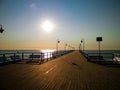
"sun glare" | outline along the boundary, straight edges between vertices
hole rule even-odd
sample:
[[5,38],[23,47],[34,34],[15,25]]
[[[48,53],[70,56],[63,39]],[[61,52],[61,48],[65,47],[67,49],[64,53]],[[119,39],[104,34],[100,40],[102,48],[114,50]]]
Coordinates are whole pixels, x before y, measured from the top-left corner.
[[53,30],[53,26],[52,22],[48,21],[46,21],[42,24],[42,28],[47,32],[49,32]]

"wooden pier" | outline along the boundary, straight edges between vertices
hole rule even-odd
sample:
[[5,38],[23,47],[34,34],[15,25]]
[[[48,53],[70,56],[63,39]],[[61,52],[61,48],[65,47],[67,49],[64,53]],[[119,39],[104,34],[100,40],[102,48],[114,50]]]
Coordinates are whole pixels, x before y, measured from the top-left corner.
[[0,67],[0,90],[120,90],[120,67],[110,66],[105,66],[89,62],[86,59],[80,52],[76,51],[70,53],[59,57],[42,64],[36,63],[20,63],[11,64],[3,66]]

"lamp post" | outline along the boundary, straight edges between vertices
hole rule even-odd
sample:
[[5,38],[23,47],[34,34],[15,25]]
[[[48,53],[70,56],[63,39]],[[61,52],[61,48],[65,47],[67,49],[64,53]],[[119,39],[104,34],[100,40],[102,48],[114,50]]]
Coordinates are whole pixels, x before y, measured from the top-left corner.
[[66,48],[67,44],[65,44],[64,49],[66,52]]
[[69,50],[68,48],[69,52],[70,50],[70,45],[68,45]]
[[81,44],[79,44],[79,52],[81,49]]
[[3,33],[4,29],[3,29],[1,24],[0,23],[1,28],[0,29],[0,33]]
[[100,42],[102,41],[102,37],[96,37],[96,41],[98,42],[99,54],[99,61],[100,59]]
[[56,55],[58,55],[58,44],[60,43],[59,39],[57,39],[56,48]]
[[84,39],[82,39],[81,42],[83,45],[83,53],[84,51]]

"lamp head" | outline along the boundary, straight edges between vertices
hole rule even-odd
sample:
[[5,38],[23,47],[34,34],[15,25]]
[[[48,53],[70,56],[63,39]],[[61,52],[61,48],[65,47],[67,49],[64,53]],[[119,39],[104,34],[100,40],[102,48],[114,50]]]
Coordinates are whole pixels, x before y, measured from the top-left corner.
[[0,29],[0,33],[3,33],[4,29],[3,29],[1,24],[0,23],[1,28]]
[[3,33],[4,30],[1,25],[0,32],[1,33]]

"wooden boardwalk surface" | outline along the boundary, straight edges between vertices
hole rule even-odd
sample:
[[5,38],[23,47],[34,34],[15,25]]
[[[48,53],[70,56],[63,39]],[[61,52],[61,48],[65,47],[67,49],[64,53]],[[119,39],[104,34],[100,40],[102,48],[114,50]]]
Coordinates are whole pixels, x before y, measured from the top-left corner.
[[23,64],[18,63],[14,64],[11,64],[0,67],[0,90],[35,90],[33,89],[40,90],[120,90],[120,68],[118,67],[109,67],[96,64],[89,62],[77,51],[73,52],[55,59],[47,62],[43,64],[30,63],[28,64],[23,63]]

